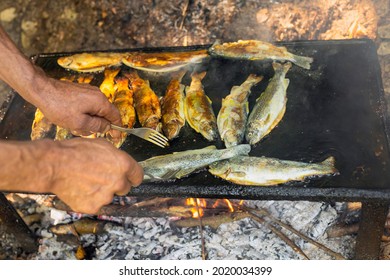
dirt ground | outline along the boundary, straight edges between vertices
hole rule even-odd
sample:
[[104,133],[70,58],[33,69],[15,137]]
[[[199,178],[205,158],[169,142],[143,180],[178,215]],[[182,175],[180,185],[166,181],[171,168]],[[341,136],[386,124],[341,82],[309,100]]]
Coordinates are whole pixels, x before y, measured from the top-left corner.
[[[134,1],[119,0],[115,1],[77,1],[67,0],[63,1],[3,0],[0,4],[0,22],[21,49],[27,56],[39,53],[90,50],[124,49],[138,47],[181,46],[213,43],[215,40],[230,41],[241,39],[257,39],[269,41],[342,39],[368,37],[380,44],[381,40],[378,36],[378,26],[390,25],[389,0],[356,0],[306,1],[288,0],[278,2],[266,0],[261,1],[223,0],[188,0],[158,1],[154,0]],[[0,99],[0,104],[6,99],[2,92]],[[388,45],[384,52],[389,52]],[[389,59],[387,55],[386,66]]]
[[[171,1],[151,0],[135,1],[119,0],[115,1],[101,0],[78,1],[74,0],[53,1],[47,0],[1,0],[0,5],[0,23],[23,52],[28,56],[39,53],[61,52],[91,50],[125,49],[138,47],[181,46],[213,43],[215,40],[230,41],[241,39],[256,39],[270,41],[344,39],[369,37],[377,43],[385,93],[388,100],[390,95],[390,0],[333,0],[329,1],[297,0],[272,1],[238,0],[177,0]],[[0,83],[0,105],[9,98],[9,88]]]

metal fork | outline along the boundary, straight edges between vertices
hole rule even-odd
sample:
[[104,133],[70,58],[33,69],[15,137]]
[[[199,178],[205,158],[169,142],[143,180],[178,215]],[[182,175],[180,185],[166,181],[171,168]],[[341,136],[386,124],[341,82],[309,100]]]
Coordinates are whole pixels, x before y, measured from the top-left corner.
[[150,142],[154,144],[163,148],[167,146],[169,146],[168,139],[162,134],[155,130],[148,128],[143,128],[145,127],[139,128],[126,128],[112,124],[111,123],[111,128],[117,130],[131,134],[132,134]]

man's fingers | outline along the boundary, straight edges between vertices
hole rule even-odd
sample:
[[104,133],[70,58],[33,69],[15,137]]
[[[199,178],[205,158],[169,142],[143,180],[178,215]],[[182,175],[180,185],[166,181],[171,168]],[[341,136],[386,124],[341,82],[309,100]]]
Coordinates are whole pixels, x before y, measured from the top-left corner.
[[119,196],[123,196],[127,195],[130,191],[132,187],[130,183],[126,184],[126,188],[125,186],[122,190],[116,192],[115,194]]
[[97,110],[96,115],[102,117],[108,121],[110,123],[116,124],[117,125],[121,125],[122,123],[120,114],[118,109],[104,97],[105,96],[101,93],[103,96],[102,104],[98,107],[98,112]]

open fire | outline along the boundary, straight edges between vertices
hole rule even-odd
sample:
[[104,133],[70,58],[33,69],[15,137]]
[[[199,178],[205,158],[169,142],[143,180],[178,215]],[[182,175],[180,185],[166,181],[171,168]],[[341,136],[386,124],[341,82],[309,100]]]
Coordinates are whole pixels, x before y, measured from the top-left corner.
[[210,204],[212,203],[211,208],[214,209],[225,209],[229,211],[230,212],[234,212],[235,210],[231,202],[227,199],[216,199],[213,204],[211,200],[195,198],[187,198],[185,202],[187,206],[192,206],[191,210],[193,219],[194,218],[203,217],[206,210],[206,209],[210,208]]

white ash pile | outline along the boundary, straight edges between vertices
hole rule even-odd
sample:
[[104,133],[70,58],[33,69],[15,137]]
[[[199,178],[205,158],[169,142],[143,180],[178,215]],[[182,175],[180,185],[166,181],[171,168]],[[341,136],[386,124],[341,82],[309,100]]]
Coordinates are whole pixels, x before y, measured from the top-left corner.
[[[244,205],[250,209],[264,209],[275,219],[289,225],[306,237],[325,246],[327,250],[323,250],[313,243],[305,240],[285,228],[276,225],[269,227],[272,223],[265,219],[262,223],[252,217],[247,217],[222,223],[217,227],[208,226],[205,217],[201,228],[198,223],[190,227],[182,227],[177,225],[178,217],[108,217],[100,216],[98,221],[95,217],[69,213],[48,207],[42,204],[14,203],[18,210],[25,218],[38,213],[40,218],[29,224],[30,228],[40,237],[40,245],[39,252],[29,256],[29,259],[43,260],[66,259],[125,260],[129,259],[140,260],[194,260],[199,259],[226,260],[260,260],[321,259],[336,259],[330,252],[334,252],[347,259],[353,258],[355,243],[355,235],[347,235],[335,238],[328,238],[326,231],[330,226],[338,222],[341,212],[345,207],[345,203],[337,203],[333,206],[325,203],[309,202],[271,201],[245,201]],[[75,222],[80,221],[89,217],[97,221],[93,231],[97,234],[75,232]],[[281,232],[292,244],[288,244],[276,234],[275,230]],[[54,234],[52,229],[63,225],[61,229]],[[29,199],[27,195],[23,200]],[[29,205],[27,209],[23,205]]]

